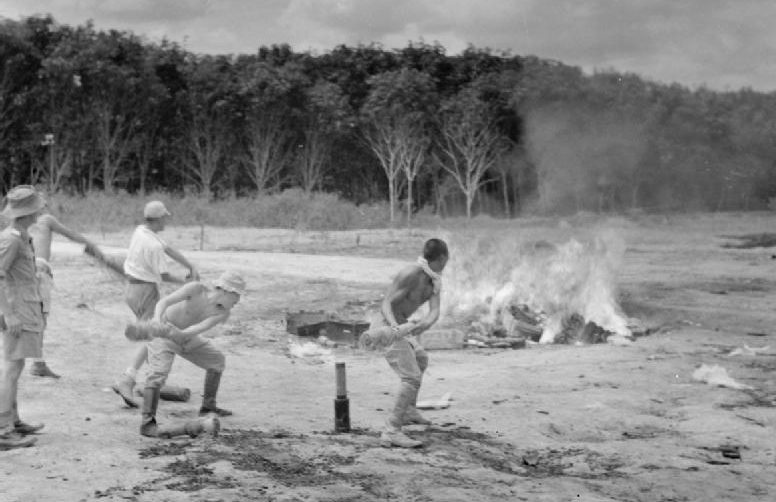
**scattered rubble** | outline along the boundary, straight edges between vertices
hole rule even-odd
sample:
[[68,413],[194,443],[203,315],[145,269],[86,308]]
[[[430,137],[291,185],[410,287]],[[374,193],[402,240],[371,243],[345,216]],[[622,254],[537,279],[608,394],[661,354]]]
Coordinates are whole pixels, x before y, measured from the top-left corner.
[[729,376],[726,369],[718,365],[709,366],[703,363],[699,368],[694,371],[692,375],[693,380],[704,382],[710,385],[730,388],[740,390],[750,390],[754,388],[748,385],[739,383]]

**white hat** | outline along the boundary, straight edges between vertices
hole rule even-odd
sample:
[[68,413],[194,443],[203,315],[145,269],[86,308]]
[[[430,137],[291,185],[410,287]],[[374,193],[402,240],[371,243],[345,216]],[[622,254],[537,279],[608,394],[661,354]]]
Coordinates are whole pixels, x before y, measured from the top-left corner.
[[241,275],[233,271],[226,271],[217,279],[213,283],[213,285],[225,291],[235,293],[241,296],[245,294],[246,284]]
[[45,207],[46,202],[37,190],[32,185],[21,185],[11,189],[6,196],[6,205],[1,214],[9,219],[14,219],[38,212]]
[[160,218],[164,216],[171,216],[171,213],[167,209],[164,204],[160,201],[149,201],[145,206],[143,214],[145,218],[150,218],[155,219]]

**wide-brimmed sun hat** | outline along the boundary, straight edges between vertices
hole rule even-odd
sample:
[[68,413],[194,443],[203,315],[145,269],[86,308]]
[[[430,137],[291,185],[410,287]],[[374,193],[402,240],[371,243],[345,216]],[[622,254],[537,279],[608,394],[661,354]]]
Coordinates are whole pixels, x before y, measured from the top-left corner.
[[165,216],[171,216],[171,213],[167,209],[165,205],[161,201],[155,200],[147,203],[144,208],[144,218],[149,218],[156,219],[161,218]]
[[6,204],[1,214],[8,219],[15,219],[35,213],[43,209],[46,205],[45,199],[32,185],[21,185],[11,189],[6,195]]
[[225,291],[235,293],[241,296],[245,294],[246,287],[246,283],[239,273],[232,271],[228,271],[223,273],[220,277],[213,282],[213,285]]

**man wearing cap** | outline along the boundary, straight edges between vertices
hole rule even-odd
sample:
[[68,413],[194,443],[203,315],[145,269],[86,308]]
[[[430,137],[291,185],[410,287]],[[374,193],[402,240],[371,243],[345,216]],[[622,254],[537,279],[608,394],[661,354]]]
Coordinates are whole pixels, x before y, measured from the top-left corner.
[[14,188],[8,192],[6,205],[2,213],[11,223],[0,234],[0,312],[3,316],[4,371],[0,388],[0,450],[33,445],[36,439],[27,436],[43,428],[42,424],[31,425],[22,421],[19,416],[17,397],[19,380],[27,358],[41,357],[43,332],[46,322],[36,269],[34,249],[28,229],[36,220],[40,211],[45,207],[45,202],[33,186],[23,185]]
[[[160,288],[162,281],[182,284],[187,279],[197,281],[199,276],[195,268],[181,253],[170,246],[159,237],[158,232],[164,230],[167,220],[172,215],[161,201],[149,201],[144,208],[145,223],[138,226],[132,236],[124,266],[124,271],[128,279],[128,283],[125,294],[125,300],[139,321],[151,319],[160,296]],[[139,407],[134,399],[133,394],[137,372],[149,355],[145,343],[137,352],[131,364],[113,388],[129,407]],[[167,267],[166,255],[189,270],[187,278],[183,279],[172,276]]]
[[234,272],[226,272],[213,282],[212,288],[199,281],[186,284],[174,292],[160,299],[156,305],[152,321],[133,323],[127,326],[126,335],[132,339],[152,338],[148,345],[149,370],[143,394],[142,420],[140,431],[142,435],[153,437],[170,435],[170,431],[158,426],[155,418],[161,389],[168,376],[176,354],[206,370],[202,405],[199,411],[200,416],[212,415],[223,416],[232,415],[231,411],[216,406],[216,398],[225,364],[225,356],[209,342],[198,335],[227,320],[233,307],[245,293],[245,283],[241,276]]
[[[62,224],[56,217],[45,211],[28,230],[31,235],[36,256],[36,263],[40,289],[43,300],[44,315],[49,316],[51,301],[51,291],[53,287],[53,272],[50,264],[52,241],[53,234],[56,233],[65,237],[74,242],[84,244],[91,255],[100,259],[103,255],[100,248],[79,233]],[[40,377],[59,378],[61,377],[51,370],[43,357],[34,358],[29,374]]]

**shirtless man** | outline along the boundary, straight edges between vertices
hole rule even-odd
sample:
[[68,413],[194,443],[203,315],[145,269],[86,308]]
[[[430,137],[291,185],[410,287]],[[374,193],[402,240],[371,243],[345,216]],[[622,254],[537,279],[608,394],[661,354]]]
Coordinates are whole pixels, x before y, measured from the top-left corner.
[[142,419],[140,433],[145,436],[154,437],[175,435],[167,429],[158,426],[155,418],[161,389],[168,376],[176,354],[206,370],[202,405],[199,410],[199,416],[211,415],[224,416],[232,415],[231,411],[216,407],[216,397],[225,363],[225,356],[209,342],[198,335],[227,320],[233,307],[245,293],[245,281],[235,272],[226,272],[213,282],[213,289],[200,282],[190,282],[169,295],[160,299],[156,306],[152,321],[131,324],[127,327],[126,336],[132,339],[152,338],[148,345],[148,361],[150,370],[147,377],[143,397]]
[[[44,315],[49,316],[51,301],[51,292],[53,285],[53,273],[50,263],[52,238],[54,233],[61,235],[74,242],[84,244],[92,255],[98,258],[102,257],[102,253],[96,245],[79,233],[65,226],[53,215],[47,213],[41,215],[33,225],[29,227],[29,233],[32,238],[36,257],[37,272],[43,304]],[[48,366],[44,358],[34,358],[30,373],[35,376],[48,377],[57,379],[61,376],[53,372]]]
[[[125,301],[132,310],[138,320],[147,320],[151,318],[160,296],[161,282],[171,282],[181,284],[188,280],[198,281],[199,276],[195,268],[181,253],[164,242],[158,234],[164,229],[171,214],[161,201],[149,201],[144,208],[145,223],[138,226],[133,233],[124,265],[124,272],[128,279],[125,295]],[[131,363],[117,383],[113,385],[113,390],[121,396],[127,406],[137,408],[138,404],[135,400],[133,394],[137,372],[148,358],[148,349],[144,344],[136,353]],[[186,279],[176,277],[168,272],[166,257],[170,257],[184,267],[190,270]]]
[[[394,279],[387,292],[381,306],[381,318],[372,323],[368,331],[362,335],[361,343],[365,345],[389,345],[385,356],[388,363],[400,378],[400,387],[393,410],[387,420],[385,429],[381,436],[381,443],[385,446],[396,446],[410,448],[422,446],[421,442],[411,439],[401,431],[402,424],[431,424],[415,408],[423,374],[428,365],[428,356],[415,337],[432,326],[437,321],[440,311],[441,274],[448,260],[448,251],[446,243],[439,239],[430,239],[424,244],[423,255],[416,263],[401,270]],[[429,305],[429,312],[417,323],[407,321],[413,313],[427,301]]]

